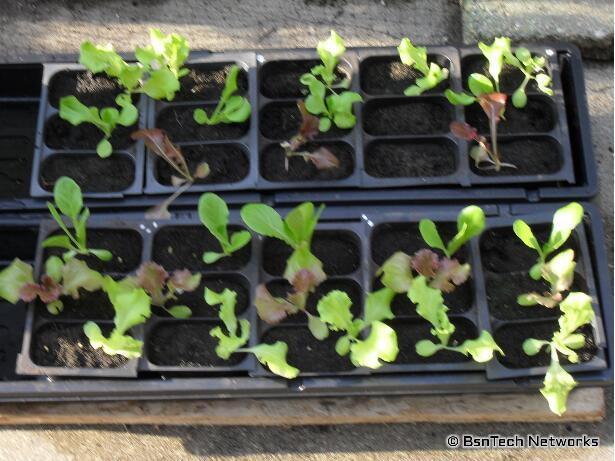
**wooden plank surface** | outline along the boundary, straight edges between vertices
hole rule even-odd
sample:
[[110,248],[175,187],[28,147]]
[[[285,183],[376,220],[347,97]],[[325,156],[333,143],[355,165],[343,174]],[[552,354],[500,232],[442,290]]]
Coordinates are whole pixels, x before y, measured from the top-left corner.
[[80,403],[42,403],[0,404],[0,425],[61,424],[143,424],[166,425],[288,425],[422,422],[439,423],[514,422],[530,422],[598,421],[604,417],[605,410],[603,390],[599,388],[585,388],[573,391],[569,397],[567,414],[560,418],[550,412],[544,399],[540,394],[476,394],[437,396],[409,396],[330,398],[262,399],[147,401],[96,402]]

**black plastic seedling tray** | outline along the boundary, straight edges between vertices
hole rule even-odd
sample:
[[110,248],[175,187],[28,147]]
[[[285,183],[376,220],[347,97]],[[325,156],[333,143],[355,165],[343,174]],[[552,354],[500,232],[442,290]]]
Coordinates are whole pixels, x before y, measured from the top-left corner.
[[[171,367],[157,370],[145,364],[148,360],[147,352],[138,365],[137,378],[119,377],[105,370],[97,370],[100,374],[77,373],[78,379],[57,375],[55,369],[46,370],[39,378],[7,372],[0,384],[0,400],[104,400],[111,399],[259,397],[268,396],[404,394],[459,392],[498,392],[521,391],[539,388],[543,377],[536,375],[543,370],[528,369],[518,375],[492,374],[492,370],[500,371],[505,367],[495,366],[496,359],[485,366],[456,367],[438,364],[438,358],[422,368],[415,363],[386,365],[379,370],[309,372],[289,381],[274,377],[258,365],[230,367],[225,370],[212,367]],[[574,233],[572,246],[580,251],[577,271],[587,282],[588,292],[594,297],[597,316],[591,331],[597,348],[594,354],[602,364],[587,362],[572,368],[580,385],[607,385],[612,382],[612,332],[613,308],[608,268],[603,249],[604,241],[599,215],[591,205],[585,204],[586,218],[584,225]],[[332,233],[345,232],[349,242],[355,240],[360,256],[360,267],[331,277],[332,282],[344,281],[360,285],[359,298],[374,285],[373,270],[377,263],[372,260],[371,240],[382,223],[415,224],[423,217],[430,217],[439,223],[452,222],[462,206],[398,206],[367,207],[357,205],[344,207],[331,206],[325,211],[315,237],[315,248],[319,248],[318,240]],[[462,315],[451,315],[452,322],[459,327],[462,320],[475,323],[477,329],[491,328],[486,291],[479,278],[485,264],[481,249],[484,242],[476,240],[460,256],[472,262],[473,272],[470,282],[474,296],[471,308]],[[131,229],[143,236],[143,258],[147,257],[157,233],[167,226],[190,227],[199,225],[195,217],[186,212],[181,220],[155,223],[134,214],[121,219],[101,216],[94,220],[92,228],[114,227]],[[550,223],[552,212],[562,204],[536,205],[487,205],[483,207],[487,216],[488,231],[509,225],[519,216],[533,225]],[[29,235],[35,235],[37,218],[3,220],[0,229],[5,237],[28,229]],[[29,247],[7,246],[1,260],[6,264],[18,253],[25,259],[34,257],[34,239],[30,239]],[[270,242],[253,239],[250,264],[267,264],[262,258],[269,250],[264,249]],[[270,282],[279,280],[276,270],[262,271],[252,280],[242,272],[253,291],[257,282]],[[35,316],[35,306],[29,306],[21,360],[30,351],[27,338]],[[19,306],[12,306],[1,313],[0,323],[5,326],[18,324],[14,317]],[[249,317],[260,334],[270,330],[255,319],[254,308],[241,314]],[[164,322],[180,322],[164,318],[160,311],[145,325],[145,332],[153,325]],[[304,323],[293,318],[274,328],[289,327],[308,330]],[[411,308],[407,318],[401,314],[397,320],[415,322]],[[39,241],[54,227],[44,223]],[[217,271],[203,271],[207,277],[222,275]],[[204,322],[200,315],[187,322]],[[232,222],[238,223],[236,209],[232,214]],[[328,268],[326,256],[317,254]],[[203,330],[203,335],[208,335],[209,323]],[[407,343],[413,347],[415,339]],[[7,363],[15,359],[7,356]],[[406,309],[400,305],[393,309]]]
[[[301,86],[283,77],[289,72],[293,79],[309,69],[317,55],[314,50],[281,50],[222,53],[193,52],[189,67],[205,72],[197,77],[194,93],[180,96],[170,104],[141,100],[139,127],[152,127],[162,121],[165,128],[173,128],[173,117],[159,118],[176,110],[175,121],[191,123],[192,108],[215,105],[222,83],[215,72],[234,62],[246,72],[240,80],[254,110],[249,122],[242,127],[226,128],[214,136],[204,127],[195,130],[196,138],[179,142],[192,165],[199,159],[210,159],[213,174],[183,195],[184,203],[195,203],[203,190],[217,190],[227,196],[252,190],[274,195],[277,203],[294,203],[312,199],[328,202],[435,201],[515,200],[532,202],[546,199],[589,198],[598,191],[580,55],[574,46],[565,44],[530,45],[533,52],[547,56],[555,97],[544,96],[528,86],[529,104],[523,112],[508,108],[508,120],[500,124],[500,142],[526,159],[532,147],[543,153],[546,171],[518,175],[511,169],[494,176],[475,170],[467,154],[468,144],[452,137],[447,126],[451,120],[471,120],[484,130],[484,121],[478,107],[452,107],[442,94],[447,85],[458,91],[462,89],[469,71],[481,70],[476,47],[428,47],[431,58],[450,68],[450,81],[419,97],[404,97],[403,90],[415,76],[398,62],[395,47],[349,49],[338,69],[353,77],[351,90],[359,92],[366,102],[354,105],[358,124],[350,131],[333,130],[320,136],[311,146],[325,145],[340,156],[342,167],[334,172],[319,172],[298,158],[292,159],[288,179],[283,176],[283,154],[277,145],[300,124],[296,101],[302,98]],[[49,178],[62,174],[65,163],[105,167],[98,176],[113,176],[114,167],[123,175],[134,168],[134,181],[119,189],[100,191],[91,174],[74,178],[83,185],[90,208],[149,206],[163,194],[172,193],[167,170],[138,142],[102,162],[92,149],[50,149],[45,143],[45,125],[58,114],[48,100],[50,78],[58,71],[81,68],[74,64],[35,64],[0,65],[0,80],[9,82],[0,97],[3,139],[2,150],[20,163],[19,177],[0,181],[0,190],[16,190],[0,196],[0,210],[43,209],[52,188],[51,180],[43,179],[45,167],[56,171]],[[395,160],[381,172],[376,172],[376,160],[383,155]],[[408,155],[416,156],[410,167],[417,170],[409,173],[399,166]],[[20,186],[32,162],[31,191]],[[441,117],[434,122],[409,118],[410,113]],[[396,132],[394,121],[407,119],[413,124]],[[382,78],[374,84],[374,75],[388,71],[398,80]],[[240,170],[238,176],[226,180],[230,166]],[[39,106],[38,124],[27,114]],[[279,82],[285,91],[273,88],[270,82]],[[375,128],[374,120],[392,121]],[[19,125],[4,122],[22,117]],[[528,122],[522,117],[527,113],[534,117]],[[421,153],[429,159],[427,163],[419,159]],[[561,166],[556,172],[551,165]]]

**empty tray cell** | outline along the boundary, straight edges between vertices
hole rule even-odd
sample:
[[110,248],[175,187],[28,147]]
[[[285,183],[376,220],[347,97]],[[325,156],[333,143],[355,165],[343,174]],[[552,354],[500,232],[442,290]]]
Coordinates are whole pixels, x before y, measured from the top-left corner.
[[[271,61],[264,63],[260,69],[260,92],[265,96],[272,99],[279,98],[302,98],[309,92],[306,86],[300,83],[299,79],[304,73],[309,73],[312,68],[323,63],[315,59],[313,60],[287,60]],[[350,64],[345,61],[341,61],[336,68],[336,73],[339,82],[344,79],[351,78]]]
[[7,65],[0,65],[0,98],[5,97],[12,98],[19,97],[38,98],[40,95],[43,69],[41,64],[11,64]]
[[[45,124],[44,133],[44,141],[47,146],[53,149],[82,149],[95,150],[98,144],[104,137],[104,133],[95,126],[88,123],[83,123],[75,127],[67,121],[60,118],[57,113],[49,118]],[[109,140],[113,147],[114,151],[129,149],[135,142],[131,139],[131,133],[137,130],[137,122],[133,126],[127,127],[119,125],[113,130],[113,134]]]
[[[211,264],[204,263],[202,258],[205,251],[221,252],[220,244],[203,225],[199,226],[167,226],[160,229],[154,236],[153,249],[153,259],[167,270],[186,269],[194,271],[213,271],[236,270],[241,269],[247,265],[251,257],[251,243],[245,246],[230,256],[222,258],[215,263]],[[231,224],[229,228],[229,235],[245,228]]]
[[[374,95],[382,95],[403,94],[405,89],[415,84],[416,78],[422,78],[423,74],[417,71],[413,68],[402,63],[399,56],[384,56],[370,57],[361,62],[360,69],[360,75],[361,87],[364,92]],[[428,57],[428,62],[433,62],[443,68],[450,69],[451,65],[450,61],[446,56],[430,54]],[[434,88],[422,94],[425,94],[442,92],[449,87],[449,79],[446,79]]]
[[[65,70],[55,73],[51,78],[48,85],[48,94],[49,104],[55,108],[59,108],[59,102],[62,97],[71,96],[75,96],[79,101],[87,106],[94,106],[100,109],[104,107],[117,107],[115,100],[118,95],[124,92],[123,88],[116,79],[109,78],[104,73],[94,75],[88,71]],[[138,95],[132,95],[135,105],[138,100]]]
[[[92,269],[106,273],[127,273],[136,270],[141,262],[143,245],[141,236],[137,231],[125,229],[113,229],[91,228],[87,230],[87,242],[88,248],[109,250],[113,255],[113,260],[104,262],[92,255],[86,256],[78,255],[77,258],[85,260],[88,265]],[[55,248],[48,248],[44,250],[43,259],[45,261],[51,256],[61,256],[66,250]],[[59,230],[51,235],[62,235]]]
[[376,136],[387,135],[435,135],[448,133],[450,123],[453,119],[453,113],[454,109],[446,99],[441,97],[418,97],[416,98],[406,98],[373,100],[366,103],[363,110],[363,127],[366,133]]
[[307,161],[300,157],[291,157],[288,161],[288,171],[286,167],[286,155],[284,149],[278,144],[270,144],[262,151],[260,164],[261,176],[270,181],[278,182],[285,181],[299,181],[306,180],[321,181],[340,180],[348,177],[354,172],[355,166],[354,150],[351,145],[343,142],[324,142],[322,143],[308,143],[301,147],[299,151],[314,152],[321,148],[326,149],[338,159],[339,163],[338,167],[326,169],[318,169],[311,161]]
[[[260,131],[263,136],[271,140],[282,141],[289,140],[292,136],[296,135],[302,122],[302,117],[298,108],[296,102],[268,103],[260,112]],[[329,131],[318,133],[317,139],[325,139],[340,138],[350,133],[350,130],[344,130],[337,128],[333,123]]]
[[173,143],[184,142],[234,140],[243,137],[248,131],[250,127],[249,120],[241,124],[236,123],[228,124],[222,123],[215,125],[199,125],[194,119],[193,114],[196,108],[204,109],[210,116],[217,104],[201,104],[199,105],[173,105],[160,110],[157,117],[156,126],[166,131]]
[[288,346],[287,363],[299,369],[303,373],[318,373],[322,374],[351,371],[355,369],[350,360],[349,356],[342,357],[335,352],[335,346],[337,339],[342,335],[338,332],[331,332],[327,338],[321,341],[314,337],[307,327],[278,326],[268,330],[261,336],[261,343],[273,344],[277,341],[284,341]]
[[[181,101],[207,100],[211,101],[219,99],[223,90],[227,76],[231,68],[234,63],[228,62],[223,62],[219,63],[196,63],[185,65],[189,69],[189,73],[180,79],[180,88],[173,100],[174,102]],[[238,89],[237,94],[246,95],[248,88],[248,83],[247,72],[241,69],[237,77],[237,85]]]
[[29,196],[29,186],[34,150],[34,138],[36,127],[39,104],[28,102],[1,102],[0,107],[0,166],[2,173],[0,177],[0,197],[9,198],[25,197]]
[[[332,230],[332,231],[317,230],[314,234],[311,246],[312,253],[322,261],[324,272],[329,276],[349,275],[360,268],[361,259],[360,244],[358,236],[352,232]],[[283,274],[287,261],[293,250],[285,243],[279,240],[271,238],[266,238],[263,245],[263,265],[266,272],[275,276],[279,276]]]
[[[533,133],[545,133],[550,131],[555,127],[556,121],[556,116],[554,104],[548,97],[536,96],[529,96],[527,104],[524,108],[518,109],[513,106],[510,97],[507,101],[505,113],[505,118],[500,121],[497,126],[498,134]],[[482,108],[477,104],[473,104],[465,108],[465,117],[467,122],[483,134],[489,134],[489,121]]]
[[[306,302],[306,310],[310,313],[318,316],[317,305],[321,298],[325,296],[333,290],[339,290],[344,292],[348,295],[352,302],[351,310],[353,317],[357,318],[362,315],[362,288],[357,282],[351,279],[336,278],[326,280],[316,287],[314,291],[310,293]],[[266,286],[270,293],[275,297],[286,298],[288,294],[294,292],[292,287],[286,280],[280,279],[267,282]],[[282,322],[287,323],[307,323],[307,318],[305,314],[300,313],[290,315]]]
[[[468,77],[473,73],[479,73],[490,77],[488,61],[482,54],[468,55],[462,59],[462,77],[464,88],[468,89],[467,84]],[[518,69],[508,64],[504,64],[500,73],[499,82],[501,92],[512,94],[521,84],[524,79],[524,74]],[[526,92],[539,91],[534,79],[527,84]],[[539,55],[532,52],[534,57]],[[547,67],[550,65],[547,60]]]
[[219,340],[210,335],[209,331],[216,326],[221,326],[220,322],[173,321],[159,322],[152,330],[146,340],[146,349],[147,359],[152,363],[159,366],[200,367],[227,367],[237,365],[245,358],[245,354],[240,353],[232,354],[228,360],[224,360],[216,355],[215,350]]
[[38,236],[38,227],[20,226],[4,226],[0,228],[0,241],[3,243],[0,246],[0,264],[4,265],[8,265],[15,257],[25,261],[34,261]]
[[[234,291],[237,295],[236,300],[235,313],[239,315],[246,311],[250,305],[250,283],[244,276],[235,274],[220,274],[202,273],[201,282],[197,289],[177,295],[177,299],[168,301],[166,307],[168,308],[174,305],[185,305],[191,308],[192,312],[192,317],[209,317],[213,319],[218,319],[219,306],[211,306],[206,303],[204,299],[204,293],[206,288],[214,291],[220,293],[226,289]],[[165,310],[158,308],[154,308],[154,313],[159,316],[166,317],[171,317]]]
[[529,137],[521,139],[517,138],[498,138],[498,145],[501,162],[510,163],[517,168],[507,167],[502,167],[499,172],[493,169],[477,168],[473,160],[470,161],[470,165],[473,172],[480,176],[512,176],[535,175],[548,175],[557,173],[562,169],[564,162],[560,144],[553,138],[546,136],[542,137]]
[[40,175],[39,182],[42,188],[48,191],[52,191],[55,183],[61,176],[67,176],[76,181],[84,193],[109,192],[120,192],[130,187],[135,180],[135,166],[133,158],[127,154],[117,153],[104,159],[95,154],[78,153],[69,155],[63,154],[55,154],[44,160],[40,168]]
[[[398,342],[399,352],[396,359],[393,363],[398,365],[409,364],[448,363],[466,362],[471,360],[464,355],[457,352],[442,350],[429,357],[424,357],[417,355],[415,347],[416,343],[421,340],[427,339],[437,343],[439,342],[437,338],[431,334],[432,325],[423,319],[413,320],[408,320],[398,319],[386,322],[396,331]],[[455,332],[450,336],[448,346],[456,346],[468,339],[473,339],[477,337],[477,330],[473,323],[466,319],[453,317],[449,319],[455,326]]]
[[365,172],[373,177],[383,178],[402,177],[431,177],[446,176],[455,173],[457,166],[456,144],[447,139],[422,140],[417,139],[410,140],[374,141],[368,145],[365,154]]
[[[539,353],[533,356],[528,356],[522,349],[523,342],[528,338],[551,340],[553,333],[559,330],[557,320],[532,323],[523,322],[505,325],[495,331],[494,339],[504,352],[504,356],[496,354],[497,360],[507,368],[526,368],[544,366],[548,366],[550,362],[549,350],[543,347]],[[590,361],[596,354],[598,350],[595,344],[591,325],[584,325],[575,332],[585,335],[585,347],[574,350],[578,353],[580,363]],[[560,363],[565,364],[570,363],[565,356],[560,354]]]
[[[83,323],[70,323],[50,322],[44,324],[33,332],[30,353],[33,362],[37,365],[47,367],[82,368],[116,368],[121,367],[129,361],[121,355],[112,356],[103,352],[102,348],[94,349],[90,344],[89,340],[83,331]],[[113,328],[113,324],[99,324],[104,335],[108,336]]]
[[[206,145],[184,146],[181,149],[188,166],[189,171],[194,172],[200,163],[205,162],[209,165],[210,171],[209,175],[201,179],[195,179],[195,184],[208,184],[235,183],[240,181],[247,177],[250,165],[248,155],[244,147],[238,144],[219,144],[217,145]],[[170,166],[168,162],[161,158],[156,156],[155,170],[156,178],[160,184],[169,186],[172,185],[172,177],[177,175],[176,170]]]

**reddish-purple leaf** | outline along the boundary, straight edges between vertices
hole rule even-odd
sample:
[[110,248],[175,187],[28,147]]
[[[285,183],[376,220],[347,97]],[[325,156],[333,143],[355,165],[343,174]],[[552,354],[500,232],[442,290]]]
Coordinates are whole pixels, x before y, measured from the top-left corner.
[[157,128],[139,130],[131,134],[132,140],[143,140],[148,149],[153,153],[159,156],[169,163],[171,166],[187,180],[191,181],[191,175],[181,150],[172,143],[164,130]]
[[340,163],[338,158],[328,149],[324,147],[320,147],[315,151],[309,154],[309,160],[315,165],[317,169],[322,170],[328,169],[335,168],[339,167]]
[[439,289],[446,293],[452,292],[455,288],[465,282],[469,276],[470,270],[469,264],[465,264],[461,265],[458,260],[454,259],[442,258],[439,263],[439,267],[435,276],[432,280],[429,285],[433,288]]
[[163,290],[169,275],[164,268],[156,263],[150,261],[142,264],[136,272],[137,282],[152,298],[152,303],[156,305],[162,305],[166,300],[163,295]]
[[500,121],[500,119],[503,114],[505,110],[507,95],[503,93],[490,93],[478,96],[478,101],[480,105],[484,112],[490,120],[494,120],[496,123]]
[[287,301],[283,299],[273,297],[264,284],[257,285],[254,303],[259,317],[268,324],[277,324],[289,314],[297,313],[297,308]]
[[31,302],[38,296],[43,303],[48,304],[56,300],[60,297],[62,290],[61,285],[56,282],[48,275],[42,275],[40,284],[32,283],[28,283],[23,286],[20,291],[20,298],[26,302]]
[[299,108],[302,118],[302,123],[299,130],[299,135],[303,137],[306,140],[311,140],[315,138],[319,133],[319,125],[320,121],[319,118],[313,115],[308,112],[303,101],[299,101],[297,104]]
[[458,138],[469,141],[478,138],[478,133],[476,128],[464,122],[454,121],[450,123],[450,130],[453,135]]
[[431,278],[435,277],[439,267],[438,255],[432,251],[428,249],[423,249],[416,252],[412,258],[412,265],[414,270],[427,278]]
[[314,273],[307,269],[300,269],[294,276],[292,283],[295,292],[300,293],[305,293],[313,291],[313,290],[317,284],[317,279]]
[[201,274],[192,274],[187,268],[182,270],[176,270],[173,272],[169,281],[169,285],[171,283],[174,289],[179,290],[186,292],[191,292],[198,288],[201,280]]

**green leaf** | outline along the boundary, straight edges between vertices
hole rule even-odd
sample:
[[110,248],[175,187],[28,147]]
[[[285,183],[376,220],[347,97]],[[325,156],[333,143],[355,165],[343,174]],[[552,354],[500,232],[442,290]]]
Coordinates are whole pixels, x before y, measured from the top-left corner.
[[395,295],[395,291],[389,288],[382,288],[382,289],[369,293],[367,297],[365,307],[364,322],[366,326],[371,324],[376,321],[391,320],[395,317],[391,309],[391,303]]
[[117,119],[117,124],[124,126],[129,127],[137,122],[139,113],[137,107],[133,105],[130,96],[126,94],[121,94],[116,97],[116,103],[122,108]]
[[415,47],[408,38],[403,38],[397,49],[402,63],[418,70],[424,75],[428,74],[429,68],[427,61],[427,51],[425,47]]
[[352,327],[353,317],[351,311],[352,302],[350,298],[345,292],[338,290],[333,290],[325,296],[321,298],[317,305],[317,310],[322,321],[328,324],[333,331],[347,331]]
[[529,225],[521,220],[519,219],[513,222],[513,230],[517,237],[527,246],[536,250],[540,256],[542,254],[542,249],[539,243],[533,233]]
[[518,47],[515,52],[515,55],[520,62],[525,66],[529,65],[532,61],[532,57],[530,51],[526,48],[522,47]]
[[453,256],[458,250],[462,246],[472,238],[479,235],[484,230],[485,224],[485,216],[483,210],[477,206],[472,205],[462,209],[457,218],[457,228],[458,232],[448,244],[446,253],[449,258]]
[[448,308],[444,305],[441,291],[428,286],[426,278],[422,275],[413,279],[408,295],[410,300],[417,305],[416,311],[420,316],[428,321],[433,327],[431,333],[438,338],[443,345],[446,345],[455,328],[448,318],[447,314]]
[[350,358],[353,364],[358,367],[365,367],[373,369],[381,368],[382,364],[381,360],[387,362],[393,362],[397,357],[399,351],[396,332],[390,327],[382,322],[376,321],[371,326],[371,330],[367,339],[363,341],[357,341],[350,346]]
[[231,336],[235,336],[237,332],[237,320],[235,312],[236,300],[237,295],[235,291],[225,288],[220,294],[206,287],[204,296],[206,303],[212,306],[220,305],[219,313],[218,315],[224,324]]
[[188,306],[184,305],[176,305],[168,309],[169,314],[174,318],[179,319],[186,319],[191,317],[192,313],[191,309]]
[[419,223],[419,230],[421,235],[423,239],[430,247],[442,250],[449,258],[451,256],[446,252],[448,251],[441,238],[438,232],[435,224],[432,220],[426,219],[422,219]]
[[305,107],[310,113],[314,115],[327,114],[327,110],[324,99],[318,97],[313,94],[311,94],[306,97],[305,102]]
[[409,290],[412,279],[411,265],[412,258],[406,254],[400,251],[398,251],[388,258],[381,267],[377,270],[377,276],[381,277],[382,284],[396,293],[405,293]]
[[467,106],[472,104],[476,102],[476,98],[466,93],[457,93],[450,89],[445,89],[445,95],[450,103],[454,105],[462,105]]
[[249,349],[263,365],[267,366],[271,371],[273,373],[288,379],[292,379],[298,376],[300,370],[288,364],[286,358],[288,350],[287,344],[278,340],[274,345],[268,344],[260,344]]
[[415,345],[415,350],[418,355],[424,357],[428,357],[432,356],[437,352],[442,349],[442,346],[434,343],[429,340],[426,339],[418,341]]
[[113,254],[108,250],[100,249],[89,249],[88,252],[93,255],[95,256],[102,261],[109,261],[113,258]]
[[292,246],[296,243],[286,233],[284,223],[279,214],[270,206],[263,204],[247,204],[242,207],[240,214],[246,225],[255,232],[268,237],[276,238],[283,241]]
[[88,107],[81,103],[76,97],[72,95],[60,98],[59,107],[59,117],[75,126],[85,123],[92,123],[105,133],[110,135],[111,129],[108,123],[107,123],[102,120],[96,107]]
[[550,88],[551,82],[551,77],[546,74],[542,73],[537,75],[535,77],[538,88],[544,93],[552,96],[554,94],[552,89]]
[[481,74],[474,73],[469,76],[468,81],[468,85],[470,90],[475,97],[480,96],[484,94],[489,94],[494,92],[494,88],[492,83],[489,78]]
[[295,242],[310,242],[311,240],[314,229],[313,225],[314,209],[314,205],[310,202],[304,202],[290,211],[284,219],[285,231],[286,235],[292,235]]
[[548,241],[543,248],[543,252],[545,257],[549,254],[563,245],[568,239],[575,227],[581,223],[584,211],[582,206],[576,202],[572,202],[556,211],[553,217],[553,221],[551,233]]
[[57,283],[61,282],[62,276],[62,270],[64,263],[60,257],[56,256],[50,256],[45,262],[45,273],[49,276]]
[[200,197],[198,205],[198,213],[201,222],[218,241],[226,254],[230,245],[227,228],[229,217],[229,210],[224,200],[214,193],[205,193]]
[[53,315],[57,315],[62,312],[64,308],[64,303],[60,300],[56,300],[46,304],[47,311],[51,314]]
[[335,58],[343,56],[346,50],[342,39],[335,31],[331,30],[330,35],[328,39],[324,41],[320,41],[317,46],[317,51],[322,59],[322,53],[326,52],[327,53]]
[[549,343],[548,341],[535,339],[533,338],[527,338],[523,343],[522,348],[525,354],[529,356],[533,356],[538,354],[542,348]]
[[248,100],[244,97],[236,96],[234,101],[237,101],[237,104],[231,107],[229,101],[229,107],[225,107],[223,112],[225,119],[226,123],[230,122],[235,123],[243,123],[250,117],[251,113],[251,106]]
[[19,301],[21,288],[28,283],[33,283],[33,267],[18,258],[15,258],[8,267],[7,267],[0,272],[0,297],[6,300],[12,304],[15,304]]
[[594,318],[594,311],[592,307],[592,298],[585,293],[577,292],[572,292],[560,303],[559,307],[562,314],[558,321],[561,335],[567,336],[573,333],[582,326],[590,323]]
[[329,331],[326,323],[322,321],[319,317],[307,313],[308,321],[308,327],[310,331],[315,338],[319,340],[323,340],[328,337]]
[[329,131],[330,128],[332,123],[330,119],[326,117],[321,117],[319,120],[319,131],[321,132],[325,132]]
[[577,384],[573,377],[561,367],[558,361],[552,360],[543,382],[543,387],[540,392],[546,399],[552,412],[560,416],[566,411],[566,404],[568,396],[571,390],[575,388]]
[[121,355],[131,359],[139,358],[142,354],[143,342],[128,335],[121,334],[114,329],[109,338],[104,337],[100,328],[96,323],[89,321],[83,325],[83,331],[88,338],[92,347],[95,349],[102,348],[105,353],[109,355]]
[[110,142],[106,139],[102,139],[98,144],[96,150],[97,153],[99,157],[103,158],[107,158],[112,154],[113,150],[113,148]]
[[574,272],[576,265],[574,258],[574,250],[568,249],[556,255],[548,262],[542,266],[542,277],[550,284],[552,293],[555,294],[568,290],[572,284],[574,276]]
[[519,108],[523,108],[527,105],[527,101],[528,99],[526,94],[524,88],[521,87],[516,90],[515,91],[512,96],[512,102],[514,107]]
[[69,250],[73,248],[70,240],[68,236],[64,235],[55,235],[50,237],[49,237],[43,241],[41,246],[44,248],[63,248]]
[[143,78],[144,68],[138,65],[134,64],[132,65],[127,65],[119,72],[118,79],[124,87],[128,92],[132,92],[136,90],[139,85],[142,78]]
[[104,46],[98,46],[88,41],[81,43],[80,51],[79,62],[94,74],[104,72],[111,77],[119,77],[122,72],[128,65],[113,49],[112,45],[108,44]]
[[286,280],[292,283],[297,273],[304,269],[312,273],[314,279],[313,286],[316,286],[323,282],[326,278],[326,274],[324,272],[322,262],[315,256],[311,253],[308,245],[304,243],[292,253],[286,264],[285,270],[283,275]]
[[147,81],[143,85],[142,89],[145,94],[154,99],[159,100],[166,99],[169,101],[173,100],[176,92],[180,89],[180,84],[176,75],[170,70],[166,68],[162,68],[151,72]]
[[493,358],[494,351],[504,355],[504,353],[494,340],[489,332],[483,329],[478,338],[464,341],[461,345],[454,348],[453,349],[466,355],[470,355],[475,362],[482,363],[487,362]]
[[244,247],[250,242],[252,237],[250,231],[239,231],[232,234],[230,240],[230,245],[228,251],[232,253]]
[[335,345],[335,350],[337,354],[341,356],[345,356],[349,353],[351,345],[351,341],[349,337],[346,335],[338,338]]
[[212,264],[216,262],[222,258],[228,256],[224,253],[210,252],[204,252],[203,255],[202,259],[204,263],[208,264]]
[[101,289],[104,280],[101,274],[89,268],[85,262],[78,259],[74,258],[65,263],[62,268],[62,276],[63,294],[72,296],[75,300],[79,298],[79,289],[83,289],[87,291],[92,292]]
[[499,77],[502,69],[504,57],[505,55],[512,56],[509,38],[499,37],[494,40],[493,44],[489,46],[481,42],[478,45],[483,54],[487,59],[489,63],[489,73],[497,84],[499,81]]
[[81,190],[75,181],[68,177],[63,176],[57,180],[54,187],[54,201],[61,213],[70,218],[73,223],[76,222],[78,216],[83,206],[83,202]]
[[194,110],[193,117],[196,122],[201,125],[206,124],[210,124],[210,120],[206,113],[202,108],[198,108]]
[[146,292],[140,288],[135,288],[125,283],[117,282],[108,276],[103,279],[103,288],[108,295],[115,311],[114,321],[115,325],[114,334],[124,335],[129,329],[146,321],[151,316],[150,299]]
[[215,350],[217,355],[222,359],[226,360],[234,353],[248,342],[250,333],[250,325],[249,321],[245,319],[241,319],[239,322],[240,328],[240,335],[238,336],[234,333],[227,335],[223,332],[221,327],[216,327],[210,330],[210,336],[217,338],[219,341]]

